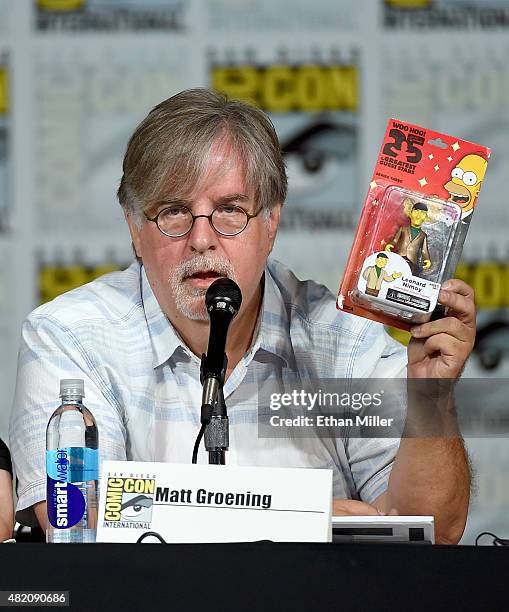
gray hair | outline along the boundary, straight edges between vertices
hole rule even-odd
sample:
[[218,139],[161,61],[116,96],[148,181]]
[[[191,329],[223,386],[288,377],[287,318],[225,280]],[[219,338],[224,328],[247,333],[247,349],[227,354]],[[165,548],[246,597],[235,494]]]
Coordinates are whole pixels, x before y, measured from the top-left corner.
[[247,187],[253,190],[257,204],[262,207],[267,215],[277,203],[283,204],[287,194],[287,177],[281,149],[273,124],[265,113],[250,104],[235,100],[230,100],[224,95],[202,87],[181,92],[157,105],[137,127],[128,143],[123,163],[123,174],[117,194],[119,201],[125,212],[140,221],[143,212],[165,197],[176,199],[186,199],[204,175],[210,149],[216,143],[227,145],[234,160],[241,160],[245,167]]

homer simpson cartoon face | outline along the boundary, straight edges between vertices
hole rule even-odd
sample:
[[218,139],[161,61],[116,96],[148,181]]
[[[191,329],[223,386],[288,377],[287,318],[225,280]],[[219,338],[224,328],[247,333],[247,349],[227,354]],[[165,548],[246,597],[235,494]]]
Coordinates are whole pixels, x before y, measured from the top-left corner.
[[484,178],[487,166],[487,160],[480,156],[475,154],[471,154],[464,157],[451,172],[451,180],[443,186],[450,194],[449,200],[461,205],[463,217],[472,211],[474,204],[479,192],[482,181]]

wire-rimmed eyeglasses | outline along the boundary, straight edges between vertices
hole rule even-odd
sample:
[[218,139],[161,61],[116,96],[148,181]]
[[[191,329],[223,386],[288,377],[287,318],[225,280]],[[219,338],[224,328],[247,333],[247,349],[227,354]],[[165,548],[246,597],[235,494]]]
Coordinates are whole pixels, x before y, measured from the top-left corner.
[[242,208],[238,206],[230,204],[222,204],[218,206],[208,215],[194,215],[188,207],[178,204],[174,204],[166,207],[160,210],[157,215],[151,218],[145,214],[146,219],[156,224],[161,233],[167,236],[175,238],[184,236],[192,230],[195,220],[202,217],[207,218],[212,228],[218,233],[225,236],[234,236],[239,234],[245,230],[250,220],[258,215],[262,209],[260,206],[254,214],[249,213]]

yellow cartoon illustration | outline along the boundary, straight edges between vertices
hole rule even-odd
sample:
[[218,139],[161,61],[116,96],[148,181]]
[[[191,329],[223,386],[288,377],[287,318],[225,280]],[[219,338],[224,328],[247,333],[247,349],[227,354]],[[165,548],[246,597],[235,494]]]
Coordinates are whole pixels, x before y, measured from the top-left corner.
[[409,198],[406,198],[403,205],[405,213],[410,219],[410,225],[404,226],[400,226],[393,237],[385,246],[386,251],[392,252],[393,250],[407,261],[413,275],[419,276],[421,269],[428,270],[432,264],[428,247],[427,234],[422,230],[421,226],[428,218],[428,206],[422,202],[413,203]]
[[368,266],[363,272],[362,277],[367,281],[366,286],[365,293],[372,296],[377,297],[381,288],[382,282],[391,282],[402,276],[402,272],[395,272],[389,275],[384,269],[388,261],[388,256],[384,253],[378,253],[376,257],[376,261],[374,266]]
[[464,157],[451,172],[451,180],[443,186],[450,194],[449,200],[454,202],[461,206],[463,219],[471,214],[483,180],[487,167],[487,160],[482,156],[475,154],[469,154]]

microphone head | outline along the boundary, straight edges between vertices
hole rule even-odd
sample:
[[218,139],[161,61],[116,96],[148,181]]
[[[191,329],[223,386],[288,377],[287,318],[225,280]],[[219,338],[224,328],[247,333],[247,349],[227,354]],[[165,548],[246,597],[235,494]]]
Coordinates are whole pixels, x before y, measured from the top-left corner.
[[242,302],[242,295],[239,286],[232,280],[228,278],[219,278],[210,285],[206,293],[205,300],[206,308],[209,314],[214,310],[229,311],[234,317],[238,312]]

